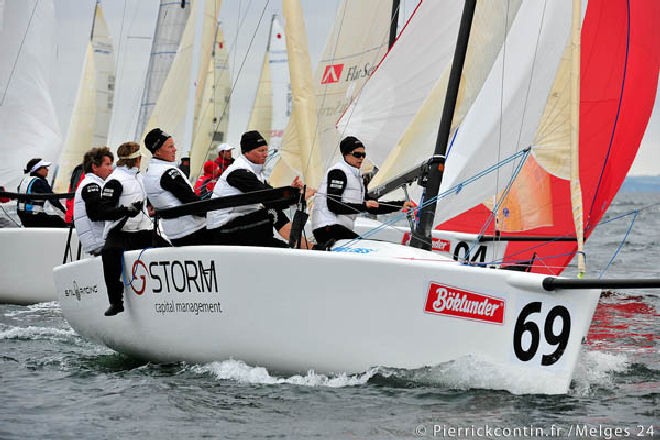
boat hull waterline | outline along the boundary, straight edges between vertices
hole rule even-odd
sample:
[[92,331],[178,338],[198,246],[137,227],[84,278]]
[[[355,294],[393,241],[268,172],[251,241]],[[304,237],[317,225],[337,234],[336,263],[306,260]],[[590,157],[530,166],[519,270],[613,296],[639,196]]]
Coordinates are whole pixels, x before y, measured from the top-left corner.
[[195,247],[151,249],[125,252],[125,276],[133,281],[125,290],[125,312],[113,317],[102,316],[108,304],[100,257],[58,266],[53,272],[63,315],[79,335],[126,354],[148,360],[204,362],[234,358],[255,365],[286,372],[357,373],[377,366],[407,369],[427,367],[472,356],[487,360],[499,373],[516,379],[501,386],[515,393],[563,393],[567,392],[583,338],[587,333],[599,296],[599,290],[545,292],[541,286],[543,275],[464,266],[434,253],[378,241],[361,241],[359,246],[331,252],[240,247]]

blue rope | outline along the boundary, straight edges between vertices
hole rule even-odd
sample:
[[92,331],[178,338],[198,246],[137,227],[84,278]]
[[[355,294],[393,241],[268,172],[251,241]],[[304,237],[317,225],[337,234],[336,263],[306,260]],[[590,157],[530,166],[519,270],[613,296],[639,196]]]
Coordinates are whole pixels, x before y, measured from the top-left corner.
[[633,217],[629,226],[623,238],[606,266],[601,272],[599,276],[599,279],[603,277],[606,272],[610,267],[622,248],[625,242],[631,231],[637,216],[638,216],[639,212],[638,210],[635,210],[630,213],[626,214],[629,215],[632,213]]

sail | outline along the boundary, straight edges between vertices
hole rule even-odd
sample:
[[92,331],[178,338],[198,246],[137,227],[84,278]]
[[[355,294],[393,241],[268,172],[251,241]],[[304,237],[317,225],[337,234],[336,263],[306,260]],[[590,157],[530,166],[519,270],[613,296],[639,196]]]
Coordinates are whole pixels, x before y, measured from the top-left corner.
[[193,145],[190,153],[191,165],[191,180],[198,176],[202,170],[203,164],[209,155],[215,156],[213,149],[218,143],[224,140],[224,134],[227,128],[228,116],[228,105],[230,93],[230,83],[227,52],[225,48],[223,32],[218,23],[212,56],[208,63],[207,72],[204,91],[202,95],[200,113],[195,130]]
[[258,130],[268,142],[271,150],[279,150],[284,131],[290,115],[290,88],[288,58],[284,33],[277,16],[273,14],[271,24],[267,49],[264,55],[258,86],[248,124],[247,130]]
[[3,26],[0,32],[0,80],[0,138],[4,140],[0,153],[0,184],[9,190],[15,190],[20,182],[26,163],[32,158],[40,157],[53,162],[57,158],[61,145],[61,134],[51,95],[51,75],[54,64],[55,44],[55,22],[53,1],[24,0],[8,2],[3,7]]
[[[439,121],[444,107],[437,104],[445,101],[450,65],[438,49],[429,54],[434,56],[434,71],[441,73],[427,96],[419,95],[413,100],[411,94],[406,91],[408,84],[416,84],[419,75],[427,75],[426,71],[411,70],[405,62],[394,56],[388,57],[364,88],[377,90],[392,77],[400,78],[397,94],[408,96],[407,104],[412,118],[406,119],[395,110],[392,117],[396,123],[387,119],[379,123],[383,126],[394,124],[406,125],[399,139],[387,130],[375,131],[368,148],[375,147],[380,155],[386,154],[386,158],[378,164],[379,171],[369,185],[375,187],[427,160],[436,140]],[[465,65],[451,131],[459,125],[478,94],[500,50],[507,31],[520,6],[520,1],[504,2],[482,2],[478,4],[474,15],[470,39],[472,43],[466,57]],[[394,50],[407,52],[409,47],[416,47],[429,38],[451,43],[453,48],[453,40],[441,40],[442,36],[431,32],[441,32],[442,28],[435,26],[429,18],[445,17],[456,20],[456,16],[447,16],[438,3],[424,2],[416,10],[398,39]],[[350,125],[365,118],[357,112],[355,120],[348,114],[346,124]],[[355,110],[368,111],[368,105]],[[427,20],[420,19],[423,14]],[[389,118],[385,112],[382,116]],[[354,129],[359,132],[359,126]]]
[[65,142],[58,161],[58,172],[53,187],[56,192],[68,192],[71,174],[76,165],[81,163],[85,152],[92,147],[106,146],[113,104],[114,90],[114,60],[112,44],[107,26],[100,3],[96,3],[91,40],[88,42],[82,76]]
[[160,0],[159,12],[152,45],[145,85],[142,97],[136,130],[136,136],[140,135],[145,131],[145,127],[150,117],[178,49],[185,26],[190,14],[190,0],[177,1],[167,0]]
[[270,142],[270,135],[272,120],[272,110],[273,104],[270,72],[269,55],[267,51],[264,54],[259,80],[255,97],[247,127],[250,130],[256,130],[260,132],[266,141]]
[[[310,128],[311,138],[307,153],[303,153],[305,142],[299,137],[303,130],[296,119],[292,117],[286,129],[281,151],[282,159],[274,167],[270,182],[287,185],[296,174],[303,176],[306,183],[315,186],[321,182],[324,172],[338,157],[338,147],[340,135],[335,126],[338,119],[345,111],[349,103],[356,96],[387,50],[392,4],[391,0],[342,1],[339,6],[333,27],[328,36],[322,56],[316,69],[310,89],[304,91],[314,96],[316,120],[314,126]],[[293,111],[296,112],[296,102],[298,98],[294,89],[293,94]],[[319,166],[309,157],[314,154],[320,161]],[[290,64],[295,54],[290,51],[289,56]],[[292,88],[296,89],[292,75]]]
[[[579,154],[579,178],[582,195],[584,237],[588,237],[600,220],[617,192],[635,157],[652,111],[657,87],[660,53],[659,36],[654,29],[653,18],[659,16],[660,6],[657,2],[645,1],[634,2],[591,0],[588,4],[580,33]],[[562,154],[561,145],[569,145],[567,138],[570,134],[565,128],[566,117],[557,116],[567,107],[555,98],[547,102],[558,102],[553,111],[547,108],[534,142],[545,146],[536,150],[534,157],[529,157],[520,175],[533,176],[523,184],[516,182],[513,186],[526,187],[527,194],[534,194],[525,205],[530,205],[532,200],[550,200],[550,222],[541,226],[507,234],[547,237],[575,236],[571,202],[570,166],[558,164],[556,157],[569,154],[565,147]],[[550,241],[544,242],[508,242],[503,264],[533,261],[529,269],[536,272],[559,274],[572,259],[577,249],[577,241]],[[470,232],[479,232],[491,211],[484,205],[479,205],[445,223],[439,224],[438,228]],[[516,211],[515,198],[508,198],[500,212],[508,212],[510,218]],[[493,224],[485,233],[494,233]],[[525,173],[526,168],[533,168],[532,173]],[[553,97],[559,89],[554,87]],[[507,226],[505,221],[497,226]]]
[[[221,4],[221,0],[194,0],[192,4],[192,9],[184,30],[179,48],[164,83],[159,96],[140,140],[142,140],[150,129],[160,127],[173,137],[177,146],[177,159],[188,152],[192,146],[195,125],[199,118],[199,111],[201,107],[201,97],[204,89],[209,61],[211,54],[216,32],[217,14]],[[143,156],[151,157],[147,149],[143,147],[142,152]],[[148,161],[143,161],[144,167]]]

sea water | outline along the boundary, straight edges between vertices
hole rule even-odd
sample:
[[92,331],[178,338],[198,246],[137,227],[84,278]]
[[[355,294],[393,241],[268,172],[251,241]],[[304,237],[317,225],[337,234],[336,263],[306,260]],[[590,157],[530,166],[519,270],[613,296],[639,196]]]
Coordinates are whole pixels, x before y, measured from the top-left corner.
[[[223,438],[231,439],[274,438],[299,439],[515,438],[649,438],[660,436],[658,410],[660,358],[657,347],[659,291],[604,291],[569,391],[566,395],[522,395],[490,390],[505,381],[513,383],[534,378],[501,377],[477,356],[417,371],[376,368],[354,375],[321,375],[312,371],[293,376],[246,363],[239,359],[200,364],[153,364],[132,359],[82,339],[67,325],[56,302],[28,306],[0,305],[0,439],[115,439],[119,438],[174,439]],[[660,277],[660,192],[624,192],[619,195],[587,245],[588,277]],[[565,273],[575,274],[573,265]]]

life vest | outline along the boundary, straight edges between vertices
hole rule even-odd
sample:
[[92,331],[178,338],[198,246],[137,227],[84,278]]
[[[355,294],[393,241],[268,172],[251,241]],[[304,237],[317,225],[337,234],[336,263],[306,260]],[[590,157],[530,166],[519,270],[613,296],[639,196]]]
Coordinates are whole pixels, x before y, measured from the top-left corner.
[[142,176],[137,168],[128,168],[125,166],[119,166],[111,173],[106,180],[106,185],[110,180],[115,180],[119,182],[123,189],[118,201],[118,206],[124,206],[128,207],[136,202],[143,202],[143,208],[141,213],[134,217],[125,217],[121,219],[106,222],[104,230],[104,239],[107,238],[109,231],[117,227],[121,224],[120,230],[128,232],[133,232],[151,229],[153,225],[151,220],[146,212],[146,193],[142,179]]
[[[161,160],[156,158],[152,158],[149,163],[144,179],[144,183],[150,203],[157,209],[162,209],[182,205],[181,201],[170,192],[162,188],[160,181],[164,173],[171,169],[177,169],[177,167],[171,162]],[[161,220],[163,231],[168,238],[173,239],[181,238],[191,234],[196,231],[205,227],[205,218],[191,215],[187,215],[175,218]],[[190,186],[189,180],[181,173],[184,180]]]
[[[227,176],[236,170],[244,169],[256,175],[257,179],[263,183],[264,179],[262,172],[263,165],[255,164],[251,162],[242,155],[218,178],[211,198],[224,197],[243,193],[241,191],[227,182]],[[236,218],[259,210],[263,208],[263,204],[253,204],[241,206],[225,208],[207,212],[207,228],[212,229],[217,228],[226,224],[230,221]]]
[[319,187],[314,199],[314,203],[312,211],[312,228],[315,229],[325,226],[337,224],[342,225],[353,230],[358,213],[337,215],[328,209],[327,200],[327,181],[329,172],[336,169],[343,171],[347,177],[347,183],[341,198],[341,202],[359,204],[364,202],[365,192],[363,181],[358,168],[353,167],[341,159],[332,167],[328,171],[325,176],[323,181]]
[[[21,201],[19,200],[17,204],[17,212],[21,213],[32,214],[44,213],[44,207],[46,200],[29,200]],[[18,187],[17,192],[21,194],[31,194],[32,185],[36,182],[39,177],[30,175],[22,179]]]
[[104,244],[104,240],[103,236],[104,232],[105,221],[92,221],[87,215],[85,202],[82,197],[82,190],[88,185],[98,185],[99,189],[99,196],[103,186],[104,182],[100,177],[93,173],[85,174],[84,179],[80,182],[75,192],[73,210],[73,220],[77,235],[84,251],[90,253],[100,251]]

